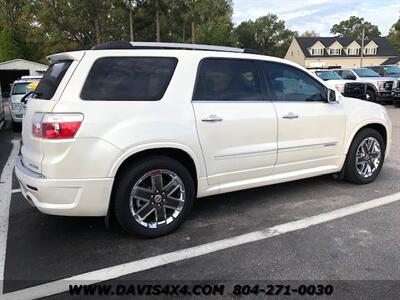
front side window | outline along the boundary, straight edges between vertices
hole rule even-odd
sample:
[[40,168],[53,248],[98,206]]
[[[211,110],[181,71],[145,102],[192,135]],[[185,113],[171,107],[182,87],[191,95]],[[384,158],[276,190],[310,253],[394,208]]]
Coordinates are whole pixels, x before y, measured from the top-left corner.
[[301,70],[286,64],[266,62],[263,65],[264,74],[265,74],[271,100],[286,101],[324,101],[327,99],[326,92],[326,88],[308,74]]
[[193,100],[204,101],[232,101],[255,100],[263,100],[263,95],[260,83],[260,79],[257,71],[257,67],[255,62],[251,60],[237,59],[208,58],[203,60],[200,64]]
[[356,78],[356,76],[354,75],[352,71],[348,70],[337,70],[339,71],[335,71],[344,79],[351,80],[355,80]]
[[316,71],[315,73],[317,76],[325,81],[332,80],[342,80],[342,79],[336,72],[332,71]]
[[178,59],[169,57],[105,57],[97,60],[92,66],[81,93],[82,100],[105,101],[156,101],[162,98],[171,80],[177,64]]

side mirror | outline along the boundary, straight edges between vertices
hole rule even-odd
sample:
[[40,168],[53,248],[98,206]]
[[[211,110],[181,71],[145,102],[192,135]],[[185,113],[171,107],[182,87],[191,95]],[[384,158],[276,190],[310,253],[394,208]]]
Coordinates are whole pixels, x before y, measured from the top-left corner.
[[329,89],[327,89],[327,102],[330,103],[336,103],[338,102],[336,98],[336,94],[335,90]]
[[31,91],[29,92],[23,96],[20,100],[21,103],[26,104],[31,97],[33,96],[34,92],[35,91]]

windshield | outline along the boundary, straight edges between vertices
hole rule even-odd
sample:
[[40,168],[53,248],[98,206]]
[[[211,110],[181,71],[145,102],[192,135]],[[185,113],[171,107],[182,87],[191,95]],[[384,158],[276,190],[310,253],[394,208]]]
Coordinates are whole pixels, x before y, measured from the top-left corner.
[[400,74],[400,67],[394,66],[384,66],[383,68],[385,72],[385,73],[392,74]]
[[354,72],[360,77],[380,77],[380,75],[374,71],[370,69],[364,68],[360,68],[358,69],[354,69]]
[[26,94],[27,91],[26,86],[31,82],[27,82],[25,83],[18,83],[13,85],[12,95],[22,95]]
[[326,81],[331,80],[342,80],[343,78],[339,76],[336,72],[332,71],[316,71],[315,74],[320,78]]

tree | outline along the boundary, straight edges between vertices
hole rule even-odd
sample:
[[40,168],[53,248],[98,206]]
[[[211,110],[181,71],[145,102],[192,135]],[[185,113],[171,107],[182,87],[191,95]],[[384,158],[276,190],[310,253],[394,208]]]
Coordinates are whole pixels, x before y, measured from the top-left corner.
[[15,34],[10,28],[4,27],[0,32],[0,62],[18,58],[25,57],[24,49],[23,45],[24,45],[23,41],[19,40],[17,36]]
[[371,38],[380,36],[381,34],[378,28],[378,26],[374,25],[369,22],[364,21],[364,18],[360,18],[355,16],[352,16],[347,20],[342,21],[338,24],[333,25],[330,31],[333,34],[343,37],[362,38],[362,33],[365,29],[365,38]]
[[396,23],[393,24],[390,30],[388,35],[388,39],[393,46],[399,51],[400,51],[400,18],[399,18]]
[[318,37],[321,35],[313,30],[310,31],[306,31],[300,35],[302,36],[300,37]]
[[286,29],[284,20],[278,20],[277,16],[273,14],[269,14],[259,18],[254,21],[251,20],[243,22],[237,27],[235,31],[238,39],[239,46],[246,48],[252,48],[264,54],[282,57],[284,56],[292,40],[297,34],[297,32]]

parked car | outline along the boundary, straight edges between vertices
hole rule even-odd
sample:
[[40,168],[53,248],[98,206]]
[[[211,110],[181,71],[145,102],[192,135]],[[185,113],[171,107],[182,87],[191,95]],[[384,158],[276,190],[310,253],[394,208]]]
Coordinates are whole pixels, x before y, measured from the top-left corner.
[[11,86],[10,101],[9,100],[11,117],[12,129],[15,131],[21,131],[21,126],[23,111],[22,103],[20,101],[22,97],[30,90],[26,87],[30,84],[38,80],[40,80],[41,76],[23,76],[19,79],[14,81]]
[[311,70],[310,72],[325,81],[330,87],[330,88],[338,90],[341,94],[347,97],[351,97],[366,100],[366,89],[367,85],[363,82],[355,82],[352,80],[345,80],[334,71],[330,70],[321,70]]
[[381,105],[343,96],[338,92],[329,88],[324,81],[311,75],[307,70],[292,62],[235,48],[187,44],[113,42],[100,45],[91,50],[56,54],[48,57],[52,63],[28,102],[23,123],[21,156],[17,160],[15,171],[23,194],[30,203],[46,214],[74,216],[115,216],[122,227],[130,233],[151,237],[167,234],[180,226],[189,213],[196,198],[299,179],[333,173],[353,183],[366,184],[376,179],[389,152],[392,138],[392,125],[386,109]]
[[367,83],[366,100],[371,101],[379,101],[392,100],[392,93],[393,85],[398,81],[394,78],[388,77],[389,78],[384,78],[374,71],[370,69],[366,68],[345,68],[341,69],[335,70],[343,79],[352,80],[363,82]]
[[399,67],[395,65],[381,65],[379,66],[372,66],[368,67],[368,68],[373,70],[379,74],[380,76],[387,77],[396,78],[397,80],[393,87],[392,95],[393,97],[393,103],[396,107],[400,107],[400,67]]

